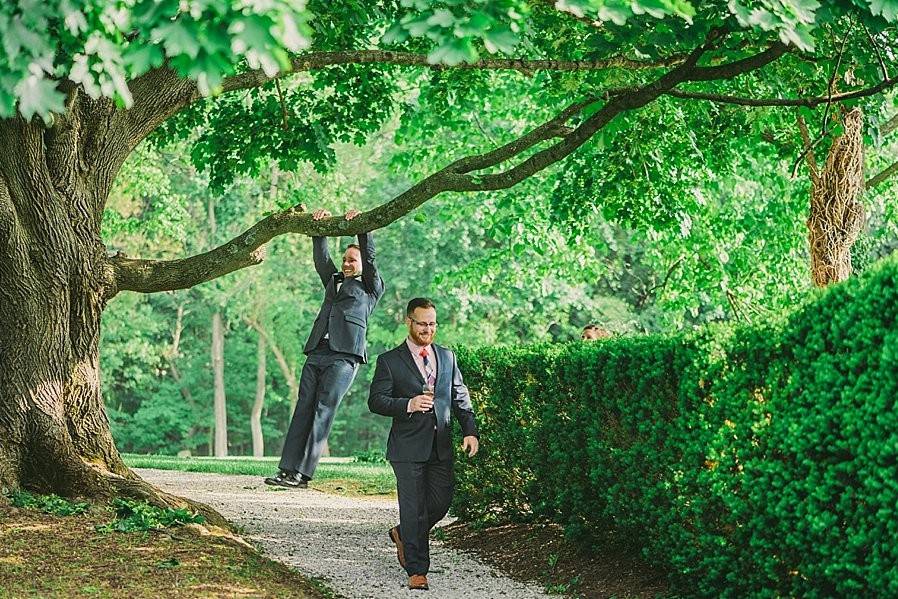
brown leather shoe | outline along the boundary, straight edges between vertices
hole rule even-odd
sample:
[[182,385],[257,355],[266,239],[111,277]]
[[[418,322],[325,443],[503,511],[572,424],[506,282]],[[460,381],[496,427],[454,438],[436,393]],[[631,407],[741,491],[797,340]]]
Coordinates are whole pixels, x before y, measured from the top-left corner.
[[429,590],[428,582],[425,575],[410,575],[408,583],[408,588],[411,590]]
[[388,531],[389,537],[396,546],[397,552],[397,556],[399,563],[402,568],[406,568],[406,562],[404,552],[404,545],[401,539],[400,534],[399,527],[397,526],[392,528]]

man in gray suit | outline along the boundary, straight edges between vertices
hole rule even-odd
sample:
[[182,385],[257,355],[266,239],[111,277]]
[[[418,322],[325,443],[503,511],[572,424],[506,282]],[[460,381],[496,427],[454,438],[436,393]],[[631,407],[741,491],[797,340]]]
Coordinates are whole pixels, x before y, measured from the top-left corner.
[[395,544],[400,565],[407,571],[409,589],[428,590],[429,552],[429,531],[448,512],[454,488],[453,451],[451,436],[451,416],[459,421],[463,435],[462,449],[472,458],[478,451],[479,440],[470,398],[453,354],[450,350],[432,343],[437,324],[435,305],[428,298],[415,298],[408,303],[406,322],[409,336],[399,346],[379,356],[370,390],[368,404],[370,411],[393,418],[387,446],[387,455],[396,475],[400,517],[400,524],[387,532]]
[[[367,363],[366,342],[367,319],[384,293],[384,283],[375,266],[375,251],[372,233],[358,234],[359,243],[348,246],[343,256],[342,268],[338,271],[329,254],[326,237],[313,237],[313,257],[316,270],[325,289],[324,300],[304,348],[307,359],[301,373],[299,395],[284,445],[277,475],[265,479],[266,484],[290,488],[306,488],[316,469],[340,402],[356,375],[359,363]],[[329,217],[330,213],[324,209],[313,212],[314,221]],[[351,209],[344,217],[349,221],[360,213]]]

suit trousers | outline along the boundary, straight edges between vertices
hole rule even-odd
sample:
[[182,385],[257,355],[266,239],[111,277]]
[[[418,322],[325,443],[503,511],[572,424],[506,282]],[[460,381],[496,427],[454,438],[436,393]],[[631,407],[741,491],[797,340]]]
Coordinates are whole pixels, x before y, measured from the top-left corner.
[[397,481],[397,486],[400,516],[400,536],[404,546],[406,562],[406,570],[409,576],[417,574],[427,574],[430,566],[429,545],[429,532],[447,513],[451,503],[454,487],[454,459],[439,460],[435,442],[428,462],[391,462]]
[[313,477],[332,426],[334,417],[340,402],[350,386],[358,370],[358,359],[352,355],[333,351],[326,347],[319,346],[308,356],[301,373],[298,399],[285,440],[279,465],[282,470],[299,473],[309,479]]

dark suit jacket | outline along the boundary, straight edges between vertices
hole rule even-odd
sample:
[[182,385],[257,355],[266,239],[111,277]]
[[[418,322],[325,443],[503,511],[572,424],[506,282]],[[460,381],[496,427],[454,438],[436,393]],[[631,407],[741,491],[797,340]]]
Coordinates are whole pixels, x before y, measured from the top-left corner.
[[452,414],[459,420],[464,437],[478,434],[469,394],[457,365],[454,353],[444,347],[433,344],[437,365],[437,375],[434,392],[434,410],[427,413],[417,412],[407,413],[408,401],[413,397],[421,394],[424,381],[404,340],[400,346],[384,353],[378,357],[367,404],[372,412],[393,418],[387,446],[387,459],[393,462],[426,462],[430,457],[436,432],[437,453],[440,460],[452,459],[451,420]]
[[329,255],[326,237],[313,237],[313,257],[316,270],[325,288],[325,296],[304,349],[304,353],[308,354],[316,348],[327,332],[330,349],[334,351],[356,355],[362,363],[367,363],[366,341],[367,319],[384,293],[384,283],[376,268],[373,237],[370,232],[358,236],[363,269],[360,277],[347,278],[337,293],[334,275],[340,273]]

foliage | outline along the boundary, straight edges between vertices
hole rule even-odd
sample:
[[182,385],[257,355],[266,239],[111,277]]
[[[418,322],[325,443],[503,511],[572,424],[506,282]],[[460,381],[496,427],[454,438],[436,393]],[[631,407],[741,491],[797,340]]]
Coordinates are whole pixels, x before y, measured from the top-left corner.
[[144,532],[194,523],[201,524],[205,522],[204,517],[187,509],[160,508],[144,502],[119,498],[115,498],[112,505],[116,512],[116,520],[107,524],[96,526],[97,531],[102,533],[121,532]]
[[359,451],[355,452],[352,457],[354,462],[365,463],[386,463],[385,455],[383,451],[378,449],[373,450]]
[[475,401],[483,440],[481,455],[469,463],[460,459],[454,512],[465,519],[548,518],[564,524],[569,535],[597,544],[608,538],[637,545],[652,562],[666,567],[678,589],[700,596],[889,596],[897,591],[895,544],[881,541],[895,536],[893,467],[896,460],[895,378],[898,263],[893,259],[868,271],[861,279],[831,288],[783,317],[755,326],[706,328],[686,335],[628,337],[585,344],[491,348],[458,353]]
[[13,507],[32,509],[36,509],[52,515],[61,516],[79,515],[87,512],[89,508],[89,503],[73,501],[58,496],[54,494],[44,495],[37,495],[24,490],[15,490],[8,496]]
[[307,14],[302,3],[283,0],[261,4],[216,0],[206,0],[187,4],[173,0],[120,0],[113,2],[91,0],[87,2],[18,0],[4,3],[0,12],[0,32],[4,40],[0,57],[0,117],[7,118],[18,110],[26,120],[36,114],[49,120],[51,112],[63,112],[65,95],[54,80],[63,77],[78,85],[92,98],[112,98],[125,107],[134,102],[126,82],[165,62],[183,76],[192,78],[206,94],[218,89],[224,76],[232,73],[244,59],[249,66],[274,73],[288,65],[288,51],[296,52],[308,46]]
[[[90,2],[16,0],[5,4],[0,12],[0,32],[4,40],[0,57],[0,117],[10,117],[17,110],[28,120],[36,114],[51,122],[53,113],[63,112],[66,87],[57,83],[64,79],[81,86],[91,98],[108,97],[127,107],[133,102],[128,82],[163,63],[183,77],[193,79],[204,96],[220,91],[224,78],[248,67],[263,70],[268,76],[291,69],[290,56],[308,48],[334,50],[375,42],[386,48],[424,50],[430,63],[455,65],[491,54],[533,53],[564,39],[565,29],[576,22],[603,24],[586,36],[582,51],[601,55],[614,46],[618,52],[637,48],[640,55],[652,57],[684,40],[694,46],[711,27],[726,26],[759,35],[771,35],[800,50],[812,51],[826,38],[826,27],[851,11],[875,30],[898,19],[898,10],[893,2],[880,0],[827,1],[807,0],[761,0],[693,3],[687,0],[563,0],[551,8],[530,0],[473,1],[385,0],[367,3],[350,0],[328,3],[282,0],[252,4],[233,0],[197,0],[187,3],[174,0],[118,0],[114,2]],[[646,43],[645,31],[654,30],[654,43]]]

